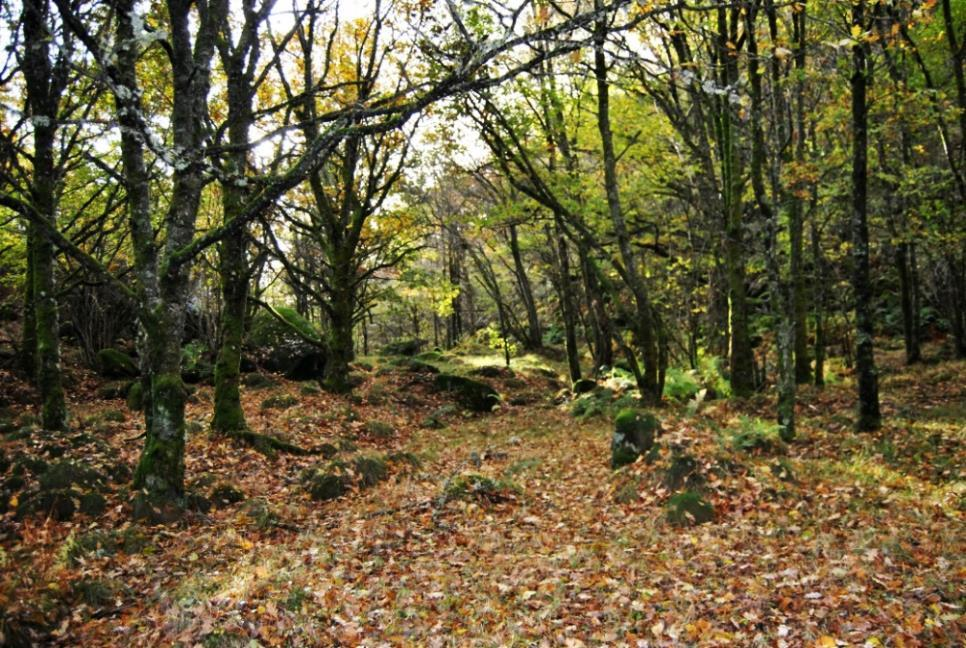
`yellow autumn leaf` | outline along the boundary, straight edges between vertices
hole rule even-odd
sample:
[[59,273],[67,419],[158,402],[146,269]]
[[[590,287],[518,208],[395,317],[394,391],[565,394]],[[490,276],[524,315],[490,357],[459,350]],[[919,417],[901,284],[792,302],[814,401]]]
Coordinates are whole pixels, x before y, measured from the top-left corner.
[[816,643],[815,645],[820,648],[834,648],[837,646],[837,642],[835,638],[829,635],[823,635]]
[[852,25],[851,30],[851,35],[853,39],[859,39],[863,32],[861,26],[857,25]]

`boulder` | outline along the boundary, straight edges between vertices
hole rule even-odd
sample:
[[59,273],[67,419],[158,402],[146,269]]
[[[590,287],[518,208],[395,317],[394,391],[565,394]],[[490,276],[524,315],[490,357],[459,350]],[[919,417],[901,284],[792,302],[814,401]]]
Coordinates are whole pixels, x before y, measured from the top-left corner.
[[387,355],[415,356],[426,345],[426,341],[418,339],[406,339],[392,342],[385,345],[382,349],[382,354]]
[[499,395],[491,386],[486,383],[462,376],[441,373],[435,376],[433,386],[439,391],[452,393],[460,404],[467,409],[477,412],[490,412],[499,402]]
[[133,378],[139,375],[139,370],[137,364],[131,356],[117,349],[111,348],[106,348],[101,350],[97,354],[97,358],[98,370],[101,375],[106,378],[118,379],[123,378]]
[[669,499],[667,505],[667,519],[673,526],[692,526],[712,521],[715,514],[713,505],[704,499],[699,493],[690,490],[676,494]]
[[660,429],[660,424],[657,418],[649,413],[629,408],[620,411],[615,418],[615,428],[612,436],[611,453],[611,468],[617,468],[634,462],[642,455],[650,451],[654,444],[655,438]]
[[572,390],[574,394],[583,394],[594,390],[597,385],[595,380],[587,378],[582,378],[573,383]]

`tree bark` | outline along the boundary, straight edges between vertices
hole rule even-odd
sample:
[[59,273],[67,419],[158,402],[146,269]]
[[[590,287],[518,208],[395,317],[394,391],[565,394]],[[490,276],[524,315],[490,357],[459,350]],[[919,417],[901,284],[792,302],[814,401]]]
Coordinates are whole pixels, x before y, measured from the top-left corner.
[[542,332],[530,281],[524,265],[520,248],[516,223],[510,223],[508,227],[509,231],[509,242],[514,264],[515,276],[519,292],[527,314],[527,334],[525,343],[526,349],[539,349],[542,345]]
[[[858,390],[858,410],[857,429],[861,431],[877,430],[881,425],[881,417],[878,394],[878,381],[874,355],[874,323],[872,309],[872,290],[869,257],[869,237],[867,217],[868,127],[867,87],[870,73],[867,59],[868,47],[864,42],[856,42],[852,48],[851,105],[853,138],[852,191],[852,209],[851,222],[854,306],[856,322],[856,371]],[[865,0],[858,0],[852,4],[852,25],[865,32]]]
[[[23,66],[29,110],[33,125],[33,150],[30,196],[34,210],[55,229],[57,205],[56,190],[57,176],[54,159],[54,153],[61,89],[55,79],[50,61],[49,5],[46,0],[25,0],[23,7],[24,53]],[[35,360],[36,382],[41,400],[41,421],[46,430],[63,430],[67,429],[67,411],[61,367],[57,294],[55,275],[55,249],[50,237],[42,234],[32,225],[29,258],[31,265],[29,273],[32,282],[33,320],[24,323],[34,328],[33,341],[28,335],[28,343],[35,342]]]
[[[604,48],[607,31],[606,25],[601,19],[595,23],[594,38],[594,72],[597,90],[598,128],[601,139],[605,189],[608,209],[624,268],[625,280],[635,300],[637,322],[633,323],[636,342],[642,353],[644,367],[641,374],[642,380],[639,386],[642,397],[653,402],[659,402],[661,398],[659,380],[660,362],[654,313],[643,278],[639,270],[638,260],[632,246],[621,205],[609,110],[609,84],[607,78],[607,66]],[[601,0],[595,0],[595,8],[600,9],[602,5]]]

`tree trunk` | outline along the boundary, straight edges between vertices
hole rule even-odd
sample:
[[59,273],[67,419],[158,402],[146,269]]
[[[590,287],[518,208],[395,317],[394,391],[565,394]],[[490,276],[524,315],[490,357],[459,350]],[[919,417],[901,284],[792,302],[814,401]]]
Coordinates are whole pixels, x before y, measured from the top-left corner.
[[[576,329],[577,325],[577,319],[573,293],[570,276],[569,253],[559,215],[555,215],[555,225],[553,240],[548,240],[554,253],[554,257],[556,261],[557,281],[565,332],[565,343],[570,379],[575,382],[581,379],[581,371]],[[551,238],[549,228],[546,235]]]
[[[609,112],[609,85],[607,79],[607,66],[604,48],[607,30],[604,22],[600,20],[595,24],[594,37],[594,71],[597,89],[598,127],[601,140],[605,187],[608,209],[624,268],[624,278],[634,297],[637,321],[633,324],[636,342],[642,353],[644,364],[640,388],[642,397],[653,402],[660,402],[659,370],[660,362],[653,307],[650,302],[644,280],[640,273],[636,256],[633,250],[621,207],[615,155]],[[601,0],[595,0],[595,9],[601,9]]]
[[[56,228],[56,175],[54,153],[60,91],[52,77],[53,73],[50,61],[50,37],[48,25],[48,3],[44,0],[25,0],[23,7],[23,25],[25,42],[23,70],[27,89],[27,102],[33,124],[33,144],[32,173],[30,190],[32,207],[52,228]],[[67,426],[67,411],[63,385],[60,357],[59,318],[55,277],[55,249],[50,237],[41,234],[35,226],[30,228],[34,235],[30,253],[33,306],[33,320],[24,324],[34,327],[36,383],[40,394],[42,426],[50,430],[65,430]]]
[[[874,325],[872,309],[872,290],[869,259],[869,237],[867,217],[867,172],[868,120],[867,91],[869,68],[867,58],[867,44],[859,42],[853,45],[852,52],[851,100],[853,139],[852,190],[852,216],[851,220],[854,306],[856,321],[856,371],[858,387],[858,413],[857,428],[861,431],[871,431],[879,428],[881,424],[877,375],[874,356]],[[865,0],[858,0],[852,4],[852,26],[865,31]]]
[[[210,427],[217,433],[228,434],[247,429],[240,393],[240,373],[247,307],[248,275],[245,266],[245,232],[241,230],[229,234],[221,243],[219,251],[222,301],[219,324],[220,340],[214,374],[214,411]],[[225,187],[223,191],[223,201],[226,217],[235,204],[234,191]]]
[[[808,346],[808,331],[807,322],[808,304],[803,266],[804,212],[804,187],[794,187],[790,197],[789,224],[790,248],[790,277],[792,285],[794,316],[794,341],[795,381],[800,384],[808,384],[811,380],[811,362]],[[795,64],[796,77],[794,90],[795,134],[795,162],[800,166],[805,165],[807,136],[805,116],[805,83],[807,68],[807,2],[803,0],[793,11],[793,36],[795,43]]]
[[515,274],[520,295],[527,314],[527,337],[525,341],[526,349],[539,349],[542,345],[542,335],[540,323],[530,281],[524,265],[518,239],[517,227],[514,223],[510,223],[509,228],[511,253],[513,257]]
[[37,356],[36,315],[34,297],[33,261],[35,242],[40,234],[36,225],[29,221],[26,225],[26,266],[25,270],[22,324],[21,351],[20,365],[31,383],[36,384],[37,374]]

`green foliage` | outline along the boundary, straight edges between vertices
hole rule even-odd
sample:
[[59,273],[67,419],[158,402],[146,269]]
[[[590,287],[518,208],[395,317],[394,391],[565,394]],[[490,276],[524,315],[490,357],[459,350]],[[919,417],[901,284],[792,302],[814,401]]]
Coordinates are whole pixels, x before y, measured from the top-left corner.
[[516,356],[519,350],[517,345],[512,339],[503,337],[498,327],[492,323],[487,326],[478,330],[475,334],[475,341],[487,348],[503,352],[507,347],[511,356]]
[[482,500],[490,502],[504,501],[510,494],[519,492],[519,487],[509,480],[496,479],[476,473],[469,472],[457,475],[448,480],[443,489],[442,498],[444,502],[458,500]]
[[756,417],[740,416],[737,428],[731,431],[728,436],[728,442],[732,449],[742,452],[771,452],[781,449],[783,445],[778,424],[764,421]]
[[664,392],[665,397],[682,402],[688,400],[695,396],[701,389],[701,385],[691,371],[687,371],[676,367],[672,367],[667,370],[665,381]]
[[283,394],[273,395],[266,398],[261,402],[261,409],[287,409],[298,404],[299,400],[295,395],[287,394]]
[[724,376],[723,368],[726,364],[724,360],[718,357],[703,354],[699,354],[698,371],[702,384],[717,398],[727,398],[731,396],[731,387],[730,382]]

